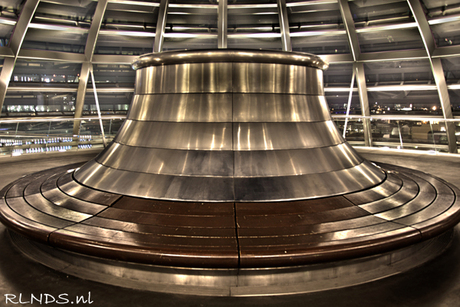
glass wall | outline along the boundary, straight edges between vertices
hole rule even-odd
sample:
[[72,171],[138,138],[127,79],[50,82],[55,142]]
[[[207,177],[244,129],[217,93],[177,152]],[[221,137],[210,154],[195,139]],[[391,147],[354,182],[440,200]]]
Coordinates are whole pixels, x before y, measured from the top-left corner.
[[[421,148],[435,144],[441,148],[445,148],[446,128],[442,106],[439,98],[438,85],[448,92],[454,117],[460,115],[460,37],[460,0],[419,0],[424,15],[415,17],[406,0],[344,1],[320,1],[286,0],[287,22],[293,51],[314,53],[328,60],[331,66],[324,73],[325,94],[331,113],[350,141],[363,144],[364,118],[371,118],[373,144],[396,143]],[[135,72],[130,65],[136,56],[152,52],[155,40],[161,0],[118,1],[109,0],[101,17],[97,14],[99,1],[41,0],[25,32],[15,34],[13,30],[27,1],[7,0],[1,3],[0,26],[0,64],[2,77],[10,78],[2,108],[1,119],[6,118],[49,116],[74,116],[77,104],[83,105],[82,116],[96,116],[95,98],[91,78],[86,79],[88,62],[93,69],[97,92],[103,116],[126,116],[133,94]],[[185,49],[217,49],[219,0],[169,0],[166,12],[163,51]],[[282,50],[278,0],[232,0],[227,2],[227,48]],[[425,18],[429,26],[428,37],[433,36],[434,49],[427,54],[417,22]],[[96,42],[87,50],[95,53],[86,59],[84,55],[91,26],[100,24]],[[442,77],[435,81],[430,57],[441,60],[447,88],[443,87]],[[25,38],[18,53],[14,54],[9,45],[13,34]],[[2,69],[6,57],[17,59],[14,69]],[[363,63],[363,69],[351,84],[354,67],[359,68]],[[345,117],[348,106],[350,118],[345,130]],[[367,88],[360,95],[357,84]],[[369,105],[361,107],[367,100]]]

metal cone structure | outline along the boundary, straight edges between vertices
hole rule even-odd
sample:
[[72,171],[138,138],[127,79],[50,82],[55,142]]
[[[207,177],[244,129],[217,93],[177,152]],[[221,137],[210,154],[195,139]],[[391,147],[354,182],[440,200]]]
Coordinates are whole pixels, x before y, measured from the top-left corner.
[[376,165],[362,159],[342,138],[331,119],[323,91],[322,70],[328,65],[318,57],[309,54],[271,51],[213,50],[169,52],[141,56],[133,65],[137,70],[135,94],[128,118],[114,140],[100,155],[85,164],[65,165],[23,177],[0,190],[0,220],[17,235],[12,236],[16,245],[33,259],[65,273],[103,282],[146,290],[207,295],[265,295],[303,293],[353,285],[396,274],[421,265],[439,255],[450,244],[452,228],[460,221],[460,193],[457,188],[428,174],[382,163]]
[[323,88],[322,71],[328,65],[317,56],[302,53],[244,50],[199,51],[166,52],[141,56],[132,66],[137,70],[135,94],[128,118],[111,145],[95,159],[76,172],[75,179],[82,184],[99,190],[138,197],[168,200],[226,202],[300,200],[348,193],[365,189],[381,183],[386,177],[380,169],[361,158],[341,136],[331,119]]

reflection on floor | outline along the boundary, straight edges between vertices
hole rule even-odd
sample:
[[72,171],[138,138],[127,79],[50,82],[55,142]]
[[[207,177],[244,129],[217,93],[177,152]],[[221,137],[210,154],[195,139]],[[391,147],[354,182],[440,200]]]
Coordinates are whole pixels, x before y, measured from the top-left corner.
[[[89,293],[94,306],[232,306],[236,305],[249,306],[276,306],[288,304],[292,306],[457,306],[460,293],[460,265],[457,260],[460,255],[460,227],[456,227],[453,245],[437,259],[409,272],[396,276],[364,285],[343,289],[303,295],[250,298],[217,298],[193,296],[162,294],[132,290],[95,283],[58,273],[33,262],[19,253],[11,244],[4,227],[0,225],[0,306],[11,306],[13,302],[26,303],[31,300],[31,293],[36,297],[48,295],[49,302],[54,298],[60,302],[70,301],[77,296],[82,296],[87,302]],[[382,152],[378,150],[359,150],[361,155],[370,160],[394,164],[427,172],[440,177],[460,187],[460,157],[454,156]],[[52,167],[90,159],[95,153],[75,156],[70,155],[39,159],[14,161],[10,159],[0,159],[0,183],[1,187],[23,175]]]

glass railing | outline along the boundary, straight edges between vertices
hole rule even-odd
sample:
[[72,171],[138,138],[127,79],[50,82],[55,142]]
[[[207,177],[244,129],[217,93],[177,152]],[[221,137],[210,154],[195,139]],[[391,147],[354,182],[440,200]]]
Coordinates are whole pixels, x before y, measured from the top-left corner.
[[[34,118],[0,119],[0,156],[8,156],[27,155],[40,153],[73,151],[102,148],[104,143],[99,121],[97,117],[86,117],[78,119],[63,118]],[[372,131],[372,146],[394,149],[410,149],[439,152],[449,152],[446,128],[446,121],[453,122],[456,129],[457,145],[460,145],[460,119],[446,120],[442,118],[426,117],[374,117],[369,117]],[[333,120],[342,134],[347,120],[345,138],[352,146],[365,146],[364,137],[363,121],[365,117],[352,115],[347,118],[340,115],[333,115]],[[102,121],[106,143],[112,141],[125,120],[125,116],[103,116]],[[73,127],[76,120],[80,121],[80,135],[73,135]]]
[[[86,117],[78,119],[59,118],[21,119],[13,119],[0,120],[0,156],[11,156],[28,155],[41,153],[62,152],[102,148],[105,140],[106,144],[112,140],[120,128],[126,117],[106,117],[102,118],[102,122],[104,134],[101,131],[101,126],[97,117]],[[76,121],[80,123],[80,134],[73,136],[73,128]]]
[[[369,117],[372,136],[372,147],[382,147],[396,149],[410,149],[441,152],[448,152],[449,150],[446,126],[446,122],[453,122],[456,130],[457,146],[460,145],[460,119],[456,119],[446,120],[442,118],[432,117],[414,117],[392,116],[390,117],[384,116]],[[349,116],[347,120],[346,116],[340,116],[334,115],[333,119],[342,134],[346,123],[346,129],[345,138],[352,146],[364,146],[364,133],[363,122],[365,117],[361,116]]]

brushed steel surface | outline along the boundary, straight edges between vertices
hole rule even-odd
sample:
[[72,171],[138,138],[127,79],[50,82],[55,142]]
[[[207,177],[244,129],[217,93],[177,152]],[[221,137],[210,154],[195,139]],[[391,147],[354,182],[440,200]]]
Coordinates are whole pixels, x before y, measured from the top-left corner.
[[326,100],[324,96],[296,95],[283,94],[247,93],[247,94],[233,93],[233,122],[301,122],[326,121],[331,119],[329,109]]
[[148,54],[140,57],[132,66],[137,69],[135,94],[128,118],[109,147],[94,160],[83,166],[75,174],[76,181],[85,186],[112,193],[156,199],[212,202],[273,201],[308,199],[355,192],[372,187],[384,181],[386,175],[377,167],[363,160],[344,140],[331,119],[323,89],[322,70],[328,65],[316,56],[293,52],[246,50],[220,50],[203,51],[180,51]]
[[296,200],[330,196],[348,193],[355,189],[362,190],[376,185],[384,180],[385,176],[384,172],[375,172],[375,167],[365,160],[364,162],[354,167],[337,171],[324,173],[293,176],[236,178],[234,179],[235,191],[235,199],[241,201],[254,201],[252,202],[265,201]]
[[249,151],[235,151],[234,174],[235,177],[251,177],[284,176],[301,175],[332,172],[353,167],[359,164],[363,161],[355,152],[351,146],[346,143],[343,143],[335,146],[294,150],[271,150]]
[[232,92],[232,63],[192,63],[190,64],[183,64],[160,66],[153,66],[140,69],[136,72],[135,89],[135,94],[184,93],[207,93]]
[[258,50],[250,49],[246,50],[240,49],[217,49],[215,50],[192,50],[174,51],[158,53],[153,53],[140,56],[133,64],[133,69],[138,69],[151,66],[156,66],[187,63],[209,63],[232,62],[236,63],[241,62],[272,63],[276,63],[311,67],[321,69],[327,69],[328,65],[321,57],[315,55],[302,52],[284,52],[269,50]]
[[323,77],[322,70],[309,67],[279,64],[257,63],[233,63],[233,92],[240,93],[267,93],[290,94],[297,94],[320,95],[324,95],[323,84]]
[[383,171],[375,172],[375,167],[367,161],[350,168],[326,173],[291,176],[238,178],[220,177],[174,176],[142,173],[115,169],[99,164],[93,160],[89,162],[83,167],[75,172],[74,178],[84,185],[91,186],[96,189],[116,193],[139,197],[156,198],[171,200],[198,201],[223,201],[227,202],[236,201],[271,201],[304,199],[329,196],[347,193],[351,190],[368,188],[377,184],[384,180],[385,176]]
[[144,147],[149,147],[171,149],[198,150],[232,150],[232,140],[231,123],[185,123],[163,122],[146,122],[126,120],[123,126],[118,133],[115,139],[116,142],[126,145]]
[[335,123],[331,121],[315,122],[290,123],[286,122],[270,123],[235,123],[233,127],[233,149],[238,151],[243,150],[265,150],[310,148],[331,146],[340,144],[344,142],[342,137],[336,128]]
[[219,93],[213,94],[181,94],[139,95],[135,95],[132,102],[129,113],[127,118],[140,121],[160,121],[183,122],[232,122],[232,94],[228,93],[224,94]]
[[234,201],[233,178],[223,177],[200,177],[178,176],[151,174],[113,169],[102,165],[94,161],[91,161],[75,173],[75,179],[81,183],[99,190],[132,196],[173,200],[198,201]]
[[163,149],[127,146],[117,143],[113,143],[110,148],[97,157],[97,161],[106,166],[116,169],[157,174],[194,176],[222,176],[231,177],[233,174],[233,151],[207,151],[189,150]]

